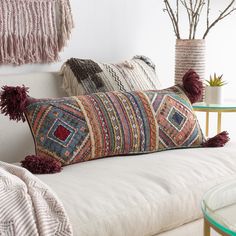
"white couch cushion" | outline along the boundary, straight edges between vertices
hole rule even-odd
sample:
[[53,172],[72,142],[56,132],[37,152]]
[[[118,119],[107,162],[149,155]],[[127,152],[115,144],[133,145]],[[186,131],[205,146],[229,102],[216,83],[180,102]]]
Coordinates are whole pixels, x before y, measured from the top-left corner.
[[174,150],[143,155],[138,155],[126,157],[116,157],[96,160],[65,167],[61,173],[50,175],[40,175],[39,178],[49,185],[58,195],[62,201],[72,223],[75,235],[82,236],[136,236],[153,235],[166,230],[171,229],[188,222],[192,221],[201,217],[200,201],[204,193],[211,187],[216,184],[236,177],[236,147],[235,143],[229,143],[223,148],[208,148]]

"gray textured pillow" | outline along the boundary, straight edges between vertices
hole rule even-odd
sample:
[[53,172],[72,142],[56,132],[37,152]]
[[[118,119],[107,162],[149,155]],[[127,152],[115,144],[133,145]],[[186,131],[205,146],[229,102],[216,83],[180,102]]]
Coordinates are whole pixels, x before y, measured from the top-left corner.
[[73,96],[89,94],[98,92],[117,91],[124,91],[145,90],[160,89],[160,83],[156,74],[155,66],[150,59],[144,56],[135,56],[133,59],[116,64],[100,63],[91,60],[87,60],[72,58],[65,62],[61,69],[61,73],[63,77],[63,87],[69,96]]

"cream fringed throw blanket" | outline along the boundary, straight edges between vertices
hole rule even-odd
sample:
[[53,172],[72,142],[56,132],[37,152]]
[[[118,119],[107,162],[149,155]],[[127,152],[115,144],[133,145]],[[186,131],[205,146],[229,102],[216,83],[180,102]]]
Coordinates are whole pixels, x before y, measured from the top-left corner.
[[71,10],[69,0],[0,0],[0,64],[13,64],[17,65],[29,63],[48,63],[56,61],[59,57],[59,53],[69,38],[73,24]]
[[61,203],[49,188],[36,177],[26,170],[22,168],[2,162],[0,162],[0,235],[17,236],[66,236],[72,236],[72,230],[67,216]]

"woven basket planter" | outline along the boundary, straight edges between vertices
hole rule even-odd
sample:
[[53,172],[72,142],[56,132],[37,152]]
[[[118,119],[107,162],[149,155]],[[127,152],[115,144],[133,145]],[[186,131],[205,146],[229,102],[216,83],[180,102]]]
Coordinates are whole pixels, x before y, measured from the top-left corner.
[[[175,56],[175,83],[178,84],[182,84],[182,79],[185,73],[190,69],[194,69],[198,74],[203,81],[205,78],[205,40],[203,39],[186,40],[184,39],[177,39],[176,41]],[[205,92],[204,91],[202,100],[204,97]]]

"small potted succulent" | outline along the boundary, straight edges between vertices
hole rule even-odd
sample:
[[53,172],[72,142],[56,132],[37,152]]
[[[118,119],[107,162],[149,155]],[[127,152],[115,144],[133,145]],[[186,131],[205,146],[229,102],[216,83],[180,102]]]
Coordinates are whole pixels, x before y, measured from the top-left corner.
[[206,80],[206,87],[205,98],[205,102],[208,104],[219,104],[223,103],[223,94],[222,87],[227,84],[226,83],[222,78],[223,78],[223,75],[217,76],[215,72],[214,75],[214,77],[210,76],[210,79],[208,80]]

